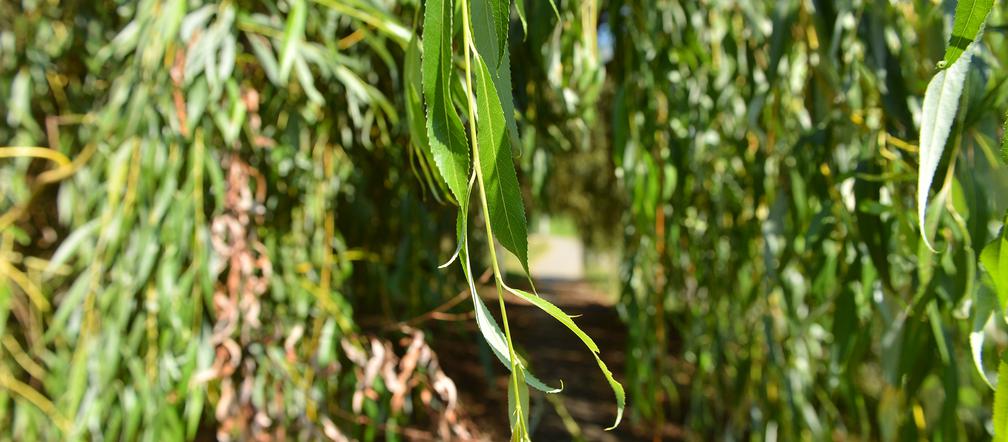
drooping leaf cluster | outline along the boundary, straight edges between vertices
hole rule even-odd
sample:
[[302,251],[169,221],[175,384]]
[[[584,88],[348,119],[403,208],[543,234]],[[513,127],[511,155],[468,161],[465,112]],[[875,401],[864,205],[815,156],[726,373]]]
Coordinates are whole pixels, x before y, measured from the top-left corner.
[[[625,395],[622,387],[598,356],[599,348],[569,317],[553,304],[535,294],[511,288],[507,285],[494,244],[499,243],[516,257],[527,276],[531,279],[528,261],[528,230],[523,202],[512,155],[512,146],[520,145],[513,107],[508,41],[511,12],[510,2],[506,0],[430,0],[425,3],[423,33],[422,78],[426,116],[426,134],[413,133],[414,140],[427,139],[431,156],[441,178],[458,204],[457,251],[450,261],[459,260],[468,283],[476,311],[478,328],[494,353],[512,372],[509,387],[509,414],[513,440],[529,440],[528,385],[548,393],[560,391],[535,378],[518,356],[512,341],[503,297],[508,293],[530,302],[552,316],[582,339],[591,351],[614,392],[618,411],[614,427],[619,424],[625,404]],[[470,202],[473,197],[477,199],[484,219],[485,239],[490,246],[490,258],[504,327],[502,332],[480,297],[474,282],[469,246]],[[454,43],[459,40],[460,54],[455,54]],[[456,103],[460,104],[465,121],[460,116]],[[457,72],[456,63],[463,66],[461,75]],[[467,141],[464,125],[468,127],[469,136]]]

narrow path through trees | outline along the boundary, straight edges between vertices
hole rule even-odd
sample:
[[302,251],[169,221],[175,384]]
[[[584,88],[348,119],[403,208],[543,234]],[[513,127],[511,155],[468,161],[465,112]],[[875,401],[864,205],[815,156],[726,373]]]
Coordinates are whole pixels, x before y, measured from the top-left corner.
[[[564,382],[564,391],[548,399],[542,394],[533,394],[532,417],[533,439],[539,441],[625,441],[652,440],[652,428],[635,428],[628,418],[617,429],[607,432],[602,430],[612,424],[616,411],[611,391],[589,352],[575,336],[537,308],[518,299],[510,297],[506,299],[509,318],[517,347],[528,360],[533,374],[553,385]],[[458,384],[466,411],[492,440],[507,440],[509,432],[506,413],[507,372],[482,345],[474,326],[469,324],[471,331],[457,328],[442,335],[434,346],[445,366],[445,371]],[[626,329],[613,305],[613,298],[585,280],[545,279],[535,281],[539,294],[572,315],[587,334],[594,337],[602,352],[602,357],[619,380],[625,379],[625,361]],[[664,440],[676,440],[684,437],[679,428],[670,425],[665,428]],[[496,291],[490,286],[480,292],[490,305],[496,305]],[[632,407],[633,399],[628,397],[628,407]],[[488,370],[493,373],[488,380]]]

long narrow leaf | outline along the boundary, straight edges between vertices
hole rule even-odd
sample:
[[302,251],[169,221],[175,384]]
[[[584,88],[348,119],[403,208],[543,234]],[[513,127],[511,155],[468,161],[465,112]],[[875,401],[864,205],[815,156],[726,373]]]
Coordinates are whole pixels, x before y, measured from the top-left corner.
[[[495,28],[493,13],[493,4],[501,0],[473,0],[471,8],[473,21],[475,25],[473,38],[477,51],[483,59],[493,78],[494,85],[497,90],[511,143],[512,148],[516,151],[520,149],[520,140],[515,119],[515,110],[513,102],[510,56],[506,43],[506,36],[502,39],[500,35],[501,30]],[[496,50],[498,43],[503,41],[503,53],[498,54]],[[504,27],[503,32],[507,32],[508,28]],[[517,4],[521,4],[520,0]]]
[[527,228],[523,204],[507,136],[505,132],[505,120],[491,75],[482,57],[476,56],[477,132],[480,163],[484,179],[487,202],[489,211],[488,218],[498,241],[518,258],[526,273],[529,273],[528,258]]
[[[1003,227],[1000,234],[983,249],[980,256],[980,260],[990,277],[999,303],[1003,309],[1008,305],[1008,234],[1008,228]],[[1003,310],[1001,314],[1006,314]]]
[[602,372],[615,394],[617,405],[617,415],[614,424],[606,430],[612,430],[620,423],[625,406],[625,393],[621,384],[614,378],[612,373],[598,355],[599,349],[597,345],[567,314],[550,302],[534,294],[504,285],[505,289],[522,299],[531,303],[551,316],[578,336],[593,354]]
[[[507,369],[511,369],[511,361],[505,335],[478,294],[471,272],[468,250],[468,243],[465,232],[465,217],[460,213],[457,223],[458,235],[461,246],[458,257],[462,265],[464,274],[472,296],[476,317],[476,322],[481,334],[493,353]],[[562,391],[562,383],[560,388],[550,387],[526,370],[525,375],[527,384],[545,393],[556,393]],[[514,365],[524,368],[524,365],[520,359]]]
[[307,14],[306,5],[304,0],[296,0],[292,2],[290,12],[287,18],[280,55],[279,77],[280,83],[285,83],[288,79],[296,57],[300,49],[301,42],[303,41]]
[[998,371],[998,383],[995,394],[993,408],[993,442],[1004,442],[1008,441],[1008,364],[1004,359],[1005,355],[1002,355]]
[[973,308],[973,322],[972,329],[969,335],[969,343],[974,365],[977,372],[987,385],[993,389],[994,384],[989,377],[986,372],[983,365],[983,346],[985,339],[985,334],[984,330],[989,321],[996,304],[995,298],[989,291],[981,289],[975,291],[975,300]]
[[918,211],[920,232],[929,249],[934,250],[925,231],[925,219],[929,190],[951,128],[958,106],[972,52],[968,52],[948,69],[938,72],[929,83],[925,94],[922,112],[919,146],[920,152],[920,162],[918,174]]
[[429,0],[426,4],[424,20],[422,69],[423,91],[427,107],[427,131],[435,163],[446,183],[456,199],[461,202],[465,198],[469,165],[469,154],[463,126],[451,98],[451,77],[453,72],[452,55],[452,16],[453,10],[450,0]]

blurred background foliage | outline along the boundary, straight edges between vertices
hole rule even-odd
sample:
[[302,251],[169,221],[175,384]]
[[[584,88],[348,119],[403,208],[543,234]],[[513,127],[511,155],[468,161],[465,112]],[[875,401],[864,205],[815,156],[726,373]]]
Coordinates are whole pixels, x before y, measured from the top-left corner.
[[401,110],[402,54],[418,4],[385,2],[150,2],[4,2],[0,7],[0,57],[5,120],[0,132],[6,146],[49,146],[63,162],[26,158],[4,159],[0,305],[3,345],[0,369],[0,427],[14,440],[185,440],[203,431],[221,438],[369,438],[418,421],[446,436],[454,431],[455,394],[420,335],[408,330],[405,353],[392,343],[362,336],[356,320],[368,314],[389,322],[408,318],[459,289],[453,276],[435,272],[443,234],[455,225],[439,205],[427,203],[411,172]]
[[[0,426],[4,440],[187,440],[203,434],[221,438],[463,438],[470,434],[454,389],[426,342],[438,337],[401,325],[452,298],[465,285],[455,272],[436,270],[454,251],[454,213],[435,183],[432,164],[408,135],[415,120],[409,86],[418,77],[414,37],[419,35],[420,0],[66,1],[0,2],[0,145],[46,148],[5,150],[0,165]],[[989,436],[991,391],[974,366],[969,336],[984,336],[983,358],[994,362],[1008,337],[989,281],[976,257],[996,233],[1008,203],[1008,177],[996,151],[1008,98],[1003,6],[994,7],[933,189],[948,189],[931,223],[941,254],[927,252],[915,227],[916,135],[923,91],[945,47],[954,2],[782,0],[765,1],[588,0],[526,3],[527,25],[511,20],[512,78],[523,148],[516,160],[532,216],[568,216],[593,248],[621,255],[619,311],[629,332],[625,375],[631,424],[659,429],[676,422],[694,439],[977,439]]]
[[[998,228],[1006,203],[1006,175],[995,153],[1000,120],[1007,106],[1004,87],[1002,11],[995,11],[972,72],[947,155],[938,175],[950,192],[944,212],[928,224],[936,229],[942,253],[928,253],[913,225],[916,131],[923,89],[943,54],[954,2],[613,2],[606,22],[615,38],[613,61],[606,67],[612,82],[611,125],[612,155],[630,204],[624,213],[623,308],[631,332],[628,375],[640,418],[680,420],[701,435],[729,434],[771,439],[977,439],[985,437],[990,416],[990,391],[971,363],[968,335],[976,324],[981,335],[989,313],[982,308],[991,288],[978,282],[977,256]],[[1003,340],[1003,320],[1000,314],[990,333]]]

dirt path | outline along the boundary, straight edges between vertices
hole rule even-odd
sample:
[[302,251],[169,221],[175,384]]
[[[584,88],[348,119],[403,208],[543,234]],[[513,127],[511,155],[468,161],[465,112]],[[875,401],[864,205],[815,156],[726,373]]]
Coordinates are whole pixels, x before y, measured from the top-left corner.
[[[616,412],[613,394],[591,354],[574,334],[535,307],[515,298],[506,298],[507,310],[513,337],[520,351],[528,358],[532,372],[548,384],[557,385],[563,379],[565,390],[547,400],[543,394],[532,394],[533,439],[539,441],[624,441],[651,440],[650,430],[633,427],[627,418],[615,431],[602,431],[613,423]],[[509,440],[506,398],[507,372],[481,343],[475,325],[469,321],[466,326],[458,327],[439,338],[435,346],[447,373],[458,384],[467,412],[493,440]],[[608,296],[582,280],[537,280],[539,293],[571,315],[578,317],[574,320],[596,341],[602,351],[602,358],[618,380],[624,381],[626,330]],[[497,317],[496,290],[489,288],[481,294]],[[672,427],[667,433],[674,439],[678,431]],[[632,407],[632,397],[627,401]]]

